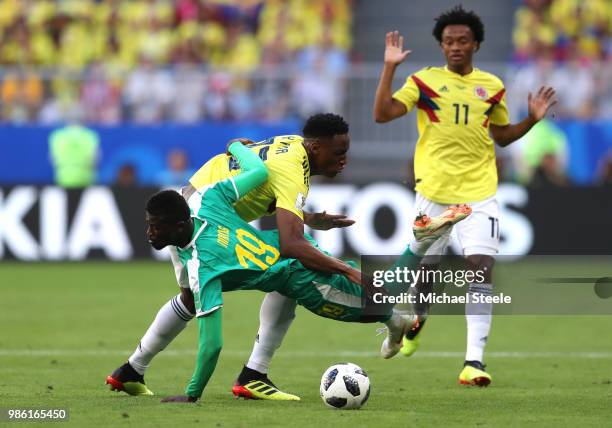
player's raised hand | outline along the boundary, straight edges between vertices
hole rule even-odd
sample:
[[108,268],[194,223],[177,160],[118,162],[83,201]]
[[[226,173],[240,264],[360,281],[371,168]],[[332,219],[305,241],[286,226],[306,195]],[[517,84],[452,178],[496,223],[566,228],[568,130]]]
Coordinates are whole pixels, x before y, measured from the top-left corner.
[[161,402],[164,403],[178,402],[185,403],[194,403],[198,400],[196,397],[186,396],[173,396],[171,397],[167,397],[162,399]]
[[551,107],[557,103],[557,100],[554,98],[555,92],[552,87],[541,87],[535,96],[530,92],[528,96],[528,114],[530,118],[537,122],[543,118]]
[[318,230],[328,230],[334,228],[342,228],[350,226],[356,222],[354,220],[348,219],[346,215],[336,215],[328,214],[324,211],[320,213],[304,213],[304,221],[306,225],[313,229]]
[[398,31],[394,31],[386,33],[386,44],[384,56],[384,63],[392,65],[398,65],[402,63],[410,53],[410,50],[403,51],[403,42],[404,44],[403,36],[400,36]]

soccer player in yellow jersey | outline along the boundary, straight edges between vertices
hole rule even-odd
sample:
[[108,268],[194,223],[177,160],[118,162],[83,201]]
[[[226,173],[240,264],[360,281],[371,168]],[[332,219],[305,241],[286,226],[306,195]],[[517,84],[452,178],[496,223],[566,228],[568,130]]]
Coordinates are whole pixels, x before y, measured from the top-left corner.
[[[416,210],[431,216],[437,215],[451,204],[469,203],[473,210],[472,216],[454,227],[464,255],[475,269],[486,270],[488,274],[483,284],[471,284],[467,294],[491,295],[491,272],[499,243],[499,210],[496,194],[498,178],[496,168],[494,142],[503,148],[525,135],[547,112],[554,103],[554,89],[542,87],[535,96],[528,96],[528,117],[516,124],[510,124],[506,106],[504,85],[500,79],[473,66],[472,60],[484,39],[484,26],[476,14],[459,6],[440,15],[436,20],[433,33],[446,59],[446,67],[427,67],[409,76],[401,89],[392,94],[392,82],[396,67],[405,60],[411,51],[403,51],[403,39],[397,31],[387,33],[383,68],[374,102],[374,119],[380,124],[403,116],[416,107],[419,136],[415,151]],[[492,381],[483,364],[484,349],[489,333],[492,316],[492,304],[470,301],[466,305],[467,335],[467,350],[463,369],[459,378],[459,383],[486,386]],[[403,354],[409,356],[416,350],[421,332],[427,316],[427,308],[416,306],[415,310],[421,315],[421,323],[404,338]],[[437,241],[422,264],[434,268],[448,243],[448,238]],[[432,284],[419,284],[420,290],[427,293]]]
[[[344,216],[305,212],[303,208],[308,194],[311,175],[322,175],[332,178],[342,171],[346,164],[350,142],[347,123],[338,115],[328,113],[311,116],[305,124],[302,137],[298,135],[277,136],[260,142],[242,141],[264,161],[268,171],[268,180],[235,203],[235,210],[243,220],[250,221],[275,213],[279,236],[280,256],[299,260],[306,268],[322,272],[342,274],[354,283],[361,284],[361,272],[342,261],[317,250],[304,236],[304,224],[314,229],[324,230],[336,227],[345,227],[355,223]],[[147,395],[151,393],[144,383],[144,373],[152,359],[162,350],[184,329],[195,313],[193,298],[186,271],[180,262],[175,248],[171,253],[181,294],[172,298],[159,312],[129,360],[109,377],[115,386],[132,395]],[[260,310],[260,325],[253,351],[233,388],[233,393],[238,396],[276,400],[294,400],[299,398],[278,390],[273,394],[260,394],[248,385],[265,383],[274,387],[267,374],[269,364],[275,351],[280,345],[295,315],[296,302],[277,293],[267,293]],[[183,191],[187,198],[190,193],[240,173],[240,168],[236,160],[225,154],[220,154],[207,161],[190,180],[190,186]],[[220,243],[224,240],[223,231],[219,231]]]

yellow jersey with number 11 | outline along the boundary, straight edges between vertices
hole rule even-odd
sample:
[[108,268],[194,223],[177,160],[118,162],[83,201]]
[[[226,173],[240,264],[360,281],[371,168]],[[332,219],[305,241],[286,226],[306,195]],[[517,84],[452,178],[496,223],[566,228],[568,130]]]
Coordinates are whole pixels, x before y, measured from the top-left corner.
[[494,75],[474,68],[471,73],[463,76],[451,71],[446,67],[427,67],[411,75],[401,89],[394,93],[393,97],[404,104],[409,112],[416,106],[418,110],[417,121],[419,136],[414,157],[416,190],[426,198],[440,204],[453,204],[480,201],[496,194],[498,178],[496,168],[494,144],[489,135],[489,124],[504,126],[510,124],[505,99],[505,90],[502,81]]

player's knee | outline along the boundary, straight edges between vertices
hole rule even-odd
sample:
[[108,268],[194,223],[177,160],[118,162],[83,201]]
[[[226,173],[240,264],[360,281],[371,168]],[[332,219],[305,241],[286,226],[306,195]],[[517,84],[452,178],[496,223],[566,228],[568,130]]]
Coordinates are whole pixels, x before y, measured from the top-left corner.
[[192,314],[196,313],[195,312],[195,305],[193,295],[190,289],[185,288],[181,288],[181,301],[190,312]]
[[485,255],[471,255],[466,257],[470,267],[474,272],[478,272],[480,274],[479,277],[483,275],[485,283],[491,283],[492,279],[492,270],[495,263],[495,259],[491,256]]

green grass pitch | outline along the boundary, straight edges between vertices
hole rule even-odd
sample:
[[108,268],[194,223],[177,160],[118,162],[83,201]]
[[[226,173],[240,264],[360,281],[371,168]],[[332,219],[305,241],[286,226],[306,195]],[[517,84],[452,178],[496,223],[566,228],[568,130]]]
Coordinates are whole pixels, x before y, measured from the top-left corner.
[[[109,391],[104,377],[126,360],[159,308],[177,291],[170,265],[165,263],[130,263],[20,264],[0,263],[0,407],[68,408],[71,426],[206,426],[219,427],[328,426],[332,427],[461,426],[608,426],[612,415],[612,316],[509,316],[495,317],[486,361],[494,382],[488,389],[465,388],[456,384],[465,348],[465,322],[462,316],[432,317],[424,333],[420,352],[410,359],[399,356],[387,362],[376,356],[383,336],[376,337],[374,324],[347,324],[319,318],[302,309],[271,367],[271,377],[282,389],[302,396],[302,402],[288,403],[234,400],[231,394],[232,383],[249,354],[258,323],[258,308],[264,294],[255,292],[225,293],[224,348],[216,371],[200,404],[160,404],[160,397],[182,393],[194,367],[196,343],[195,322],[153,363],[145,377],[156,397],[131,397]],[[369,403],[359,411],[338,411],[325,408],[318,395],[320,375],[331,364],[350,360],[368,371],[373,386]]]

